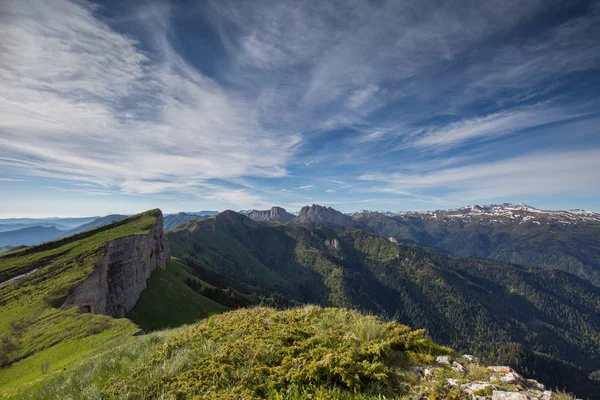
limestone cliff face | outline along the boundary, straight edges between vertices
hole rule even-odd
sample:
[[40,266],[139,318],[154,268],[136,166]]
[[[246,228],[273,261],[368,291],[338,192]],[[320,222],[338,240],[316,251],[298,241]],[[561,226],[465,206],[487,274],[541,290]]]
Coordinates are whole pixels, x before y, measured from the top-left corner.
[[93,274],[71,292],[65,302],[64,306],[78,305],[82,311],[109,315],[117,318],[124,317],[126,313],[134,307],[141,293],[146,287],[146,281],[154,270],[159,267],[164,269],[170,261],[169,249],[163,234],[162,215],[160,215],[155,226],[146,234],[128,236],[111,241],[107,246],[104,257],[96,263]]
[[269,210],[263,210],[265,211],[257,210],[253,210],[248,213],[248,217],[255,220],[275,221],[280,222],[284,222],[292,220],[294,217],[294,215],[289,213],[284,209],[280,207],[273,207]]

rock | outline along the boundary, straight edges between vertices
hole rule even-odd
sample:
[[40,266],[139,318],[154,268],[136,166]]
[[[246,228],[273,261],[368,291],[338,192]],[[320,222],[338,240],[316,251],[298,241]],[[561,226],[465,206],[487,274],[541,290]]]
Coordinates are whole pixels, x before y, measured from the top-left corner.
[[479,363],[479,358],[472,355],[466,354],[464,354],[463,357],[464,358],[468,360],[469,362],[474,363]]
[[141,293],[146,287],[146,281],[157,266],[164,269],[170,261],[170,255],[168,246],[163,234],[162,213],[160,213],[155,226],[146,234],[128,236],[110,241],[106,247],[104,256],[95,264],[93,273],[70,293],[62,307],[68,307],[76,305],[84,312],[109,315],[116,318],[121,318],[134,307]]
[[466,369],[460,364],[455,361],[453,361],[452,364],[452,369],[458,372],[465,373],[466,371]]
[[453,378],[448,378],[447,381],[451,386],[457,386],[458,384],[458,380]]
[[537,390],[544,391],[546,386],[540,383],[535,380],[531,379],[527,379],[526,381],[526,385],[531,388],[533,388]]
[[321,226],[327,226],[336,229],[343,230],[349,228],[360,228],[362,225],[354,220],[349,216],[331,208],[314,204],[311,206],[304,206],[299,213],[288,225],[296,227],[315,228]]
[[510,392],[494,390],[492,394],[492,400],[530,400],[526,394],[515,392]]
[[395,244],[398,244],[398,240],[393,237],[388,237],[388,241]]
[[287,212],[284,208],[278,207],[273,207],[269,210],[254,210],[250,211],[247,215],[250,219],[257,220],[271,221],[284,222],[289,221],[293,219],[294,215]]
[[464,384],[464,391],[470,394],[474,394],[476,392],[489,388],[493,389],[494,387],[495,386],[490,383],[486,382],[476,382],[478,383],[474,383]]
[[423,373],[425,377],[430,376],[434,375],[433,374],[433,370],[429,368],[425,368],[423,372]]
[[325,241],[325,245],[329,247],[332,247],[337,250],[340,250],[340,244],[338,240],[339,239],[333,238],[335,239],[326,239]]
[[489,366],[488,368],[495,372],[501,373],[505,373],[512,372],[513,370],[512,368],[505,366]]
[[552,392],[550,391],[545,391],[542,393],[542,397],[541,395],[540,400],[551,400],[552,398]]
[[450,365],[451,360],[449,356],[439,356],[436,358],[436,362],[440,364],[449,365]]
[[500,378],[501,381],[505,383],[517,385],[524,387],[527,386],[525,380],[522,376],[515,372],[510,372]]

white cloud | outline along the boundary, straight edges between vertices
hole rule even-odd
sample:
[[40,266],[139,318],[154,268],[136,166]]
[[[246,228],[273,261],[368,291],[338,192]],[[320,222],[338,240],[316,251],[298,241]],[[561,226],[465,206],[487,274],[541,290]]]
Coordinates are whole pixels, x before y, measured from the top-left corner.
[[[138,39],[115,31],[96,14],[97,7],[80,0],[8,0],[0,4],[0,169],[16,178],[29,175],[93,186],[87,189],[133,194],[178,193],[224,203],[262,207],[282,193],[251,185],[246,178],[293,178],[293,168],[302,168],[303,176],[338,176],[330,190],[356,192],[357,169],[376,166],[386,172],[403,163],[406,174],[381,175],[384,184],[378,190],[430,199],[423,191],[437,188],[475,197],[474,189],[455,177],[470,171],[455,167],[477,161],[464,152],[442,160],[435,153],[515,134],[525,129],[588,114],[595,105],[563,107],[564,102],[539,99],[564,84],[559,78],[573,72],[596,69],[600,61],[599,41],[595,40],[600,7],[596,6],[582,16],[519,40],[501,39],[516,26],[551,5],[542,1],[455,2],[403,1],[304,2],[259,0],[252,2],[210,1],[199,5],[197,13],[218,32],[220,42],[214,43],[218,56],[192,54],[217,70],[212,79],[190,65],[168,42],[179,29],[170,29],[169,7],[160,2],[136,15],[123,16],[142,33]],[[487,163],[472,166],[486,172],[489,179],[515,191],[507,181],[520,182],[517,172],[500,176]],[[470,178],[484,197],[499,192],[479,176]],[[174,9],[193,15],[192,4],[172,5]],[[337,129],[329,143],[323,133]],[[457,122],[437,124],[450,115]],[[568,178],[548,165],[552,175]],[[541,170],[536,173],[539,181],[547,182]],[[508,168],[514,164],[507,162],[497,168]],[[297,189],[310,190],[312,184]],[[536,183],[526,184],[535,191]],[[288,188],[300,185],[286,182]]]
[[198,192],[207,180],[216,179],[230,180],[243,176],[282,177],[287,174],[285,165],[301,136],[281,131],[267,131],[257,118],[254,105],[240,93],[225,89],[189,66],[170,49],[164,37],[157,38],[159,49],[152,59],[141,51],[134,39],[116,32],[96,17],[94,7],[64,0],[51,0],[46,2],[14,1],[2,6],[0,36],[4,38],[0,44],[0,115],[0,166],[38,176],[93,183],[116,188],[125,193],[156,193],[168,191],[195,192],[206,198],[218,198],[227,201],[239,200],[242,195],[258,204],[259,200],[239,190],[230,195]]

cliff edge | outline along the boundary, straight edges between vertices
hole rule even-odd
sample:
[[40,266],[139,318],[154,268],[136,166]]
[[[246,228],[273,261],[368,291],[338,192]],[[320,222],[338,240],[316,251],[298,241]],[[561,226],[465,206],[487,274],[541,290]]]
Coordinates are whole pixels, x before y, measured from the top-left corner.
[[78,305],[81,311],[109,315],[116,318],[121,318],[134,307],[141,293],[146,287],[146,281],[157,266],[164,269],[170,261],[170,252],[163,231],[162,214],[159,210],[156,224],[145,234],[138,234],[115,239],[108,242],[104,256],[95,264],[93,273],[79,285],[70,292],[63,307]]

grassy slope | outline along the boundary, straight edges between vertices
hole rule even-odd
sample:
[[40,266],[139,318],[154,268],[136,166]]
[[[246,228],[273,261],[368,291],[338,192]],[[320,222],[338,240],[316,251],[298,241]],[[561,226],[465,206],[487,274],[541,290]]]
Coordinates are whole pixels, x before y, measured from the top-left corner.
[[0,286],[0,365],[5,365],[0,370],[0,388],[8,390],[19,383],[31,380],[44,373],[63,368],[71,362],[109,343],[125,340],[140,329],[126,319],[117,320],[105,316],[88,314],[79,314],[72,310],[58,309],[71,289],[75,287],[92,273],[94,265],[104,254],[105,247],[109,241],[126,236],[145,233],[156,224],[159,210],[152,210],[109,225],[53,242],[0,255],[0,280],[3,281],[39,268],[36,272]]
[[193,291],[185,282],[186,278],[200,282],[204,286],[210,286],[197,278],[190,273],[190,269],[178,260],[174,259],[165,270],[156,269],[147,282],[147,287],[142,293],[135,307],[130,311],[126,317],[147,331],[179,326],[185,324],[189,324],[212,314],[224,312],[230,309]]
[[83,393],[90,397],[143,398],[246,399],[270,398],[377,399],[381,393],[390,396],[409,392],[408,385],[416,384],[416,374],[408,369],[411,365],[431,363],[436,355],[450,353],[449,349],[437,345],[418,332],[414,332],[404,326],[360,314],[355,311],[309,307],[279,311],[268,308],[243,309],[211,317],[192,326],[137,338],[135,343],[107,352],[81,364],[78,369],[59,374],[44,385],[33,387],[23,398],[57,399],[67,397],[84,399]]
[[[349,310],[307,306],[283,311],[261,307],[239,310],[211,317],[191,326],[138,337],[133,343],[107,351],[80,363],[76,369],[57,374],[46,382],[35,385],[22,395],[21,399],[87,399],[91,398],[154,399],[209,399],[364,400],[398,399],[405,400],[422,398],[466,400],[472,398],[459,385],[494,380],[496,389],[516,392],[517,386],[500,382],[497,375],[489,369],[470,362],[447,348],[437,345],[418,331],[412,331],[405,326]],[[451,355],[467,369],[464,373],[453,370],[449,365],[435,364],[437,355]],[[429,366],[429,377],[416,371]],[[569,396],[554,395],[553,400],[573,399]],[[492,389],[476,393],[490,396]]]
[[[196,220],[187,225],[168,232],[169,244],[172,251],[177,254],[184,254],[189,257],[185,260],[188,264],[200,264],[206,272],[211,272],[228,283],[243,282],[244,286],[252,290],[266,289],[272,291],[284,291],[288,282],[275,270],[267,266],[257,259],[250,249],[242,241],[235,239],[248,237],[249,230],[231,218],[243,217],[251,224],[253,229],[259,229],[262,225],[238,214],[231,212],[225,212],[218,215]],[[231,232],[229,228],[236,230]],[[222,249],[228,249],[225,253]]]

